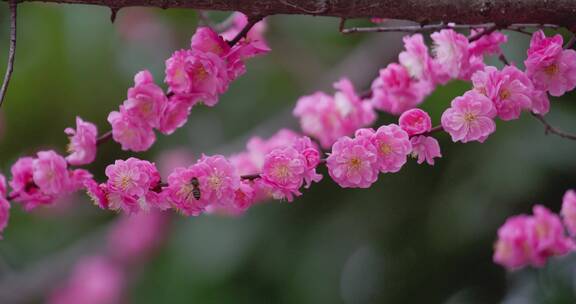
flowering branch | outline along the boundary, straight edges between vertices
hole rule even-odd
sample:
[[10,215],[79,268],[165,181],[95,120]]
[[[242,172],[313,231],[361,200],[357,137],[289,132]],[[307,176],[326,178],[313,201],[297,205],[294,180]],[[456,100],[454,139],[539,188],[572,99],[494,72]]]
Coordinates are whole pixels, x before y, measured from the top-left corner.
[[360,27],[344,28],[341,23],[341,32],[345,34],[379,32],[393,32],[416,33],[435,31],[443,29],[465,30],[480,29],[484,29],[484,31],[477,34],[470,39],[470,43],[499,29],[505,29],[515,31],[521,30],[525,28],[558,28],[558,26],[553,24],[537,24],[535,23],[511,24],[507,26],[502,26],[494,23],[472,24],[454,24],[440,23],[438,24],[415,25],[409,26],[389,26],[367,27]]
[[8,60],[7,66],[4,78],[2,85],[0,89],[0,107],[2,106],[8,87],[12,75],[15,58],[16,45],[17,31],[17,0],[9,0],[10,16],[10,42]]
[[251,29],[260,21],[261,21],[263,17],[261,16],[248,16],[248,20],[247,24],[243,27],[241,31],[237,33],[235,37],[232,40],[228,41],[228,45],[232,47],[233,46],[237,44],[242,38],[246,37],[246,36]]

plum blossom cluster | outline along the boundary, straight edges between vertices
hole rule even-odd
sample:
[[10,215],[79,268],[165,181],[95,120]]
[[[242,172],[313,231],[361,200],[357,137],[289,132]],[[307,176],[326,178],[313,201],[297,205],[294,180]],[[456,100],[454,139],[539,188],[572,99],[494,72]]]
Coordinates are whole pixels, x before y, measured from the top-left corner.
[[75,264],[68,279],[55,289],[48,295],[47,304],[71,304],[75,303],[98,304],[121,303],[125,301],[126,294],[125,290],[128,284],[130,270],[145,261],[162,242],[166,233],[166,226],[168,222],[168,215],[161,212],[153,212],[127,216],[122,216],[114,223],[112,229],[107,233],[106,246],[103,252],[83,257]]
[[375,130],[370,128],[362,128],[357,130],[354,137],[342,137],[335,142],[326,161],[330,176],[343,188],[369,188],[377,179],[379,173],[396,173],[405,165],[410,154],[418,159],[418,163],[426,162],[432,165],[434,164],[434,158],[441,157],[440,148],[437,140],[425,134],[431,131],[431,119],[427,113],[419,109],[412,109],[403,113],[399,120],[399,125],[391,124],[382,126]]
[[340,137],[353,134],[355,130],[373,124],[376,119],[376,114],[371,103],[364,101],[357,95],[353,85],[347,78],[343,78],[334,84],[334,88],[338,91],[332,96],[320,91],[310,95],[301,97],[293,111],[294,115],[299,118],[303,132],[319,140],[320,143],[323,148],[328,148]]
[[561,256],[576,250],[576,244],[573,238],[576,234],[576,192],[569,190],[564,195],[561,213],[561,217],[553,213],[545,207],[540,205],[533,206],[533,215],[519,215],[510,217],[498,231],[498,238],[495,244],[493,261],[513,271],[528,265],[536,267],[542,267],[550,257]]
[[[251,57],[266,53],[270,50],[262,36],[264,28],[261,26],[249,32],[247,37],[232,46],[227,43],[224,38],[209,27],[200,27],[192,37],[189,48],[176,51],[166,62],[165,79],[168,89],[167,94],[156,84],[150,72],[146,70],[137,73],[134,79],[134,86],[128,90],[127,98],[120,107],[119,111],[114,111],[109,114],[108,121],[112,127],[112,133],[114,140],[121,144],[123,150],[137,151],[146,151],[152,146],[156,139],[154,129],[168,136],[186,123],[192,107],[200,102],[211,107],[218,103],[219,96],[227,91],[231,82],[246,72],[244,61]],[[224,33],[227,38],[238,33],[238,26],[245,23],[246,16],[237,13],[234,17],[234,26]]]
[[534,33],[527,54],[525,62],[526,68],[525,72],[512,65],[508,65],[499,71],[496,67],[487,66],[475,72],[471,77],[473,89],[452,101],[451,106],[443,113],[441,121],[443,129],[450,134],[454,142],[458,141],[462,142],[477,141],[482,142],[496,130],[494,119],[498,118],[504,121],[518,119],[523,111],[530,111],[541,116],[549,112],[550,106],[548,95],[559,96],[576,87],[576,51],[563,49],[563,41],[561,35],[546,38],[541,30]]
[[[506,36],[496,31],[471,42],[466,36],[451,29],[445,29],[430,35],[434,43],[430,52],[421,33],[404,37],[405,50],[399,54],[399,63],[392,63],[380,71],[379,76],[372,82],[372,95],[370,100],[375,108],[389,113],[398,115],[409,109],[413,108],[422,103],[425,97],[432,92],[437,85],[444,84],[453,79],[469,80],[473,73],[484,68],[483,57],[487,55],[501,53],[500,44],[507,42]],[[478,34],[473,31],[470,35]]]

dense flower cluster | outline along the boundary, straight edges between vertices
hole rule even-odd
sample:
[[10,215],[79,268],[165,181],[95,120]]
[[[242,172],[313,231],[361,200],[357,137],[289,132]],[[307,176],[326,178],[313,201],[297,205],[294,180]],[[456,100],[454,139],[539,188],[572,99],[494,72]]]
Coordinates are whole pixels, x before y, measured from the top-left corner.
[[303,132],[319,140],[322,147],[328,148],[340,137],[353,134],[355,130],[372,124],[376,119],[376,115],[370,103],[362,100],[357,94],[351,82],[347,78],[343,78],[334,84],[334,88],[338,90],[333,97],[321,92],[317,92],[311,95],[301,97],[298,101],[294,109],[293,114],[300,119],[300,124]]
[[495,262],[509,269],[517,269],[529,265],[539,267],[543,266],[549,257],[564,255],[576,249],[576,243],[566,233],[565,225],[572,236],[574,232],[574,210],[576,203],[575,195],[573,190],[569,190],[564,196],[561,214],[562,218],[541,205],[536,205],[533,209],[534,215],[519,215],[510,217],[498,231],[498,239],[495,244],[493,258]]
[[[145,70],[137,73],[134,79],[134,87],[129,89],[127,98],[120,107],[119,111],[112,111],[108,117],[108,122],[112,125],[113,138],[122,145],[122,150],[141,151],[146,151],[152,146],[156,139],[154,129],[158,130],[162,133],[168,135],[185,124],[193,106],[200,102],[208,106],[213,106],[217,104],[220,95],[226,92],[230,83],[246,71],[244,60],[251,57],[270,51],[262,37],[262,31],[249,33],[248,37],[233,46],[228,45],[226,41],[213,30],[207,27],[199,27],[191,40],[190,48],[176,51],[166,62],[166,71],[165,81],[168,86],[168,95],[155,83],[150,71]],[[227,38],[238,31],[237,27],[233,27],[226,34]],[[237,15],[235,24],[242,24],[242,15]]]

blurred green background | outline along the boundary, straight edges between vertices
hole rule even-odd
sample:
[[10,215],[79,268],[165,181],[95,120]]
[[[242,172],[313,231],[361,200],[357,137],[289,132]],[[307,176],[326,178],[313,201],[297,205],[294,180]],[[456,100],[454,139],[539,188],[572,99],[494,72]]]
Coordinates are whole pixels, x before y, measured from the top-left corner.
[[[564,190],[576,186],[576,143],[545,135],[540,124],[526,114],[519,121],[498,124],[498,131],[484,144],[453,144],[445,134],[440,135],[443,156],[433,168],[411,161],[400,173],[383,175],[370,190],[348,190],[339,188],[327,177],[291,204],[275,202],[255,206],[243,217],[203,216],[196,218],[175,217],[166,244],[150,262],[140,267],[132,278],[127,298],[130,303],[517,303],[576,303],[576,257],[555,258],[543,270],[526,269],[510,274],[490,261],[496,230],[509,215],[530,212],[532,204],[541,203],[558,212]],[[62,129],[74,125],[75,115],[96,123],[103,132],[109,128],[105,117],[123,101],[134,74],[141,69],[150,69],[160,83],[163,77],[164,60],[176,49],[187,47],[198,21],[193,10],[121,9],[114,25],[109,21],[110,11],[102,7],[20,4],[18,42],[15,70],[5,105],[0,112],[0,171],[8,175],[10,166],[17,157],[51,147],[62,153],[67,141]],[[244,141],[251,135],[269,136],[282,127],[297,128],[297,121],[289,115],[298,97],[322,89],[331,92],[330,84],[342,76],[350,76],[360,92],[367,88],[380,67],[395,59],[401,47],[399,34],[377,34],[344,36],[339,33],[337,19],[300,16],[275,16],[268,19],[271,54],[249,61],[247,74],[234,83],[216,108],[195,107],[187,125],[170,137],[161,136],[151,151],[144,154],[123,153],[114,142],[104,145],[91,169],[101,180],[105,165],[130,155],[157,160],[165,150],[186,149],[196,156],[203,152],[229,154],[243,149]],[[75,259],[102,246],[94,235],[117,216],[95,208],[81,194],[64,208],[40,210],[27,214],[14,205],[10,223],[0,244],[0,303],[40,303],[55,284],[64,279]],[[435,125],[450,101],[471,86],[457,81],[439,89],[422,106],[431,113]],[[556,125],[576,132],[574,93],[553,99],[549,119]],[[529,37],[513,33],[504,49],[509,59],[521,65]],[[0,9],[0,71],[4,71],[8,45],[8,14],[5,4]],[[396,121],[392,116],[380,115],[379,124]],[[47,272],[44,268],[57,260],[60,266]],[[218,21],[226,15],[213,13],[209,15]]]

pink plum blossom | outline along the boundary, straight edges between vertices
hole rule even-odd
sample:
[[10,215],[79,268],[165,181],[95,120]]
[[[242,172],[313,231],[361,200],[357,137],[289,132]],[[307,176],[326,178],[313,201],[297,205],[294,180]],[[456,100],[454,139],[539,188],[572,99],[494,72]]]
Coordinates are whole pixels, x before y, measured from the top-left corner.
[[372,84],[372,95],[371,102],[375,108],[395,115],[400,114],[407,110],[415,107],[422,102],[424,97],[431,91],[431,84],[426,81],[417,81],[412,78],[405,67],[395,63],[391,63],[385,68],[380,70],[379,77],[374,80]]
[[441,118],[441,123],[444,130],[450,134],[454,142],[460,141],[464,143],[471,141],[476,141],[483,142],[489,135],[495,131],[496,127],[493,117],[496,115],[496,111],[490,99],[483,95],[475,91],[468,91],[462,96],[455,98],[451,103],[451,107],[444,112]]
[[[181,167],[175,169],[168,177],[168,185],[162,192],[165,196],[174,206],[177,210],[188,216],[198,216],[203,212],[210,202],[205,199],[202,195],[202,185],[199,184],[199,178],[205,174],[205,172],[199,165],[193,165],[187,168]],[[198,185],[196,185],[196,181],[198,181]],[[198,193],[200,194],[198,198]]]
[[438,32],[432,33],[431,37],[434,42],[433,51],[435,55],[434,59],[438,64],[442,72],[446,74],[451,78],[459,78],[463,74],[468,72],[470,61],[469,46],[468,39],[463,35],[458,33],[451,29],[445,29]]
[[313,143],[309,137],[304,136],[295,140],[293,146],[298,152],[302,155],[306,162],[306,168],[303,176],[305,183],[306,188],[310,187],[312,182],[319,182],[323,178],[322,175],[317,173],[316,169],[320,162],[320,151],[317,146]]
[[356,93],[352,84],[347,78],[343,78],[334,84],[334,88],[338,90],[333,97],[321,92],[302,97],[298,101],[293,114],[300,119],[300,124],[303,132],[320,140],[321,145],[326,148],[331,146],[335,140],[342,136],[353,134],[356,129],[372,124],[376,120],[376,115],[370,103],[362,101]]
[[564,225],[565,225],[568,231],[572,236],[576,236],[576,192],[573,190],[569,190],[564,194],[563,199],[561,213]]
[[[483,35],[478,39],[474,41],[469,43],[469,54],[472,56],[482,56],[486,54],[495,55],[499,55],[502,51],[499,45],[506,43],[508,39],[506,35],[498,31],[495,31],[489,34]],[[485,29],[480,31],[472,30],[470,35],[472,36],[480,34],[487,29]]]
[[70,154],[66,158],[67,162],[72,165],[85,165],[94,161],[96,156],[97,146],[96,147],[97,139],[97,127],[92,123],[84,121],[80,117],[76,117],[76,129],[70,128],[66,128],[64,132],[69,136],[70,142],[67,149]]
[[533,264],[537,266],[541,266],[545,263],[546,259],[552,256],[558,256],[565,255],[575,247],[573,241],[564,234],[564,228],[559,216],[551,212],[545,207],[537,204],[533,209],[535,224],[534,228],[536,240],[535,250],[536,254],[533,260]]
[[399,63],[406,68],[410,76],[416,79],[436,84],[439,83],[445,83],[450,79],[447,75],[442,73],[439,64],[430,57],[428,48],[425,43],[422,34],[416,34],[409,36],[405,36],[403,39],[405,50],[399,54]]
[[116,160],[114,164],[107,167],[105,171],[108,180],[106,185],[109,208],[116,210],[123,210],[129,213],[137,212],[141,209],[147,210],[156,203],[149,201],[149,194],[150,190],[156,188],[160,181],[160,176],[155,166],[150,162],[134,158],[130,158],[126,160]]
[[[377,162],[380,172],[385,173],[393,173],[398,172],[407,161],[407,157],[410,153],[412,148],[409,137],[406,131],[394,124],[382,126],[371,134],[369,139],[376,149],[377,157]],[[357,137],[363,136],[357,133]]]
[[98,184],[95,180],[89,179],[91,180],[86,181],[84,185],[87,193],[91,200],[94,204],[102,209],[109,209],[108,192],[108,188],[106,183]]
[[234,208],[240,212],[242,212],[246,210],[254,204],[256,191],[253,185],[253,182],[245,180],[242,180],[240,183],[239,188],[236,190],[233,205]]
[[167,98],[162,89],[154,83],[153,77],[149,71],[143,70],[136,74],[134,78],[135,85],[128,90],[128,98],[123,104],[124,114],[130,116],[132,120],[136,120],[140,122],[140,124],[149,126],[151,128],[158,128],[160,124],[160,120],[164,112],[167,105]]
[[232,165],[224,156],[220,155],[208,156],[204,155],[197,161],[196,165],[204,171],[204,174],[198,177],[200,185],[201,194],[205,200],[212,204],[226,205],[233,202],[235,193],[239,186],[240,178],[235,169]]
[[[254,25],[247,34],[245,38],[241,39],[237,44],[233,46],[228,57],[229,63],[231,60],[232,69],[234,77],[235,78],[244,71],[244,66],[242,60],[269,52],[270,48],[267,43],[264,36],[267,27],[265,19]],[[231,17],[233,21],[232,27],[223,33],[222,34],[223,37],[228,40],[232,40],[245,26],[248,22],[247,16],[239,12],[235,12]]]
[[534,228],[534,220],[531,216],[523,215],[519,215],[508,218],[503,226],[498,229],[498,239],[494,246],[494,253],[493,258],[494,262],[499,264],[511,270],[517,269],[524,266],[532,261],[536,245],[535,239],[533,234]]
[[208,52],[213,53],[219,57],[223,57],[227,55],[230,51],[230,46],[225,42],[223,38],[218,35],[215,31],[208,27],[198,27],[195,33],[192,37],[191,42],[191,49],[196,50],[203,52]]
[[545,91],[534,90],[532,93],[532,104],[531,109],[533,113],[537,114],[544,115],[548,113],[550,109],[550,103],[548,95]]
[[7,191],[6,180],[4,176],[5,175],[0,174],[0,239],[2,238],[2,234],[6,227],[7,227],[9,218],[10,204],[8,200],[7,199]]
[[33,176],[34,184],[37,185],[42,192],[51,195],[56,195],[68,191],[70,181],[67,169],[67,164],[65,159],[52,150],[47,151],[42,151],[37,153],[37,158],[34,160],[32,165],[33,169]]
[[56,195],[50,195],[42,192],[34,182],[33,177],[33,165],[34,159],[30,157],[22,157],[13,164],[11,170],[12,178],[9,182],[10,186],[12,189],[11,195],[15,201],[22,203],[25,210],[29,211],[40,205],[44,205],[52,203],[56,199]]
[[515,67],[507,65],[502,71],[498,71],[495,67],[488,66],[482,71],[476,72],[472,77],[472,81],[476,90],[491,99],[496,109],[498,117],[503,120],[509,120],[518,119],[522,110],[531,108],[532,104],[533,89],[532,84],[525,74]]
[[291,203],[294,195],[298,196],[302,195],[299,189],[303,184],[303,177],[307,168],[307,162],[303,155],[292,147],[276,148],[266,155],[261,176],[263,183],[270,188],[271,193],[275,199],[285,199]]
[[201,101],[208,106],[213,106],[217,104],[219,96],[227,90],[230,80],[227,69],[227,63],[224,59],[213,53],[194,50],[178,50],[166,62],[166,76],[165,81],[168,85],[171,93],[180,94],[189,94],[202,96]]
[[175,130],[183,126],[187,121],[189,115],[192,108],[198,101],[198,97],[194,95],[189,95],[177,94],[170,97],[169,101],[160,120],[159,129],[163,134],[168,135],[172,134]]
[[121,303],[122,294],[125,283],[125,273],[120,267],[108,258],[104,256],[89,256],[81,259],[75,266],[70,278],[65,285],[55,291],[50,297],[48,301],[49,304],[74,304],[78,303],[89,304],[106,304]]
[[115,141],[121,144],[123,150],[130,150],[135,152],[139,152],[148,150],[156,140],[156,137],[153,130],[147,125],[142,123],[126,113],[122,105],[120,108],[120,112],[114,111],[109,114],[108,121],[112,127],[112,134]]
[[370,142],[369,138],[362,137],[353,139],[345,136],[338,139],[332,148],[332,151],[327,159],[327,165],[329,173],[333,180],[339,185],[344,188],[368,188],[377,180],[379,167],[376,147]]
[[413,136],[410,140],[412,146],[412,150],[411,155],[417,159],[417,163],[421,164],[425,161],[430,165],[434,165],[434,158],[442,157],[439,143],[435,138],[427,136]]
[[401,114],[399,121],[399,126],[411,136],[428,132],[432,126],[431,119],[427,112],[420,109],[411,109]]
[[531,40],[529,48],[527,52],[528,56],[525,62],[527,76],[532,80],[536,89],[547,91],[553,96],[560,96],[576,87],[576,51],[569,49],[564,50],[562,45],[563,41],[561,34],[557,34],[552,37],[546,37],[543,31],[539,30],[534,33]]

